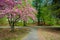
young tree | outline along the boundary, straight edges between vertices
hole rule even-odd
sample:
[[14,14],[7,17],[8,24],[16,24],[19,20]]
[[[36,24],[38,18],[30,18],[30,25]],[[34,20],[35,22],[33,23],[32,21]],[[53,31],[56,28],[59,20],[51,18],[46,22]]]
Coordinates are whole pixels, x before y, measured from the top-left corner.
[[[5,17],[6,15],[7,19],[8,19],[9,24],[11,26],[11,31],[14,31],[14,24],[20,20],[22,20],[26,22],[29,19],[28,17],[32,18],[33,20],[36,20],[36,18],[34,13],[37,11],[33,8],[27,3],[27,0],[23,0],[23,1],[22,0],[0,0],[0,18]],[[25,4],[23,4],[23,1],[25,2]],[[25,5],[26,4],[26,5]],[[25,5],[25,6],[24,5]]]

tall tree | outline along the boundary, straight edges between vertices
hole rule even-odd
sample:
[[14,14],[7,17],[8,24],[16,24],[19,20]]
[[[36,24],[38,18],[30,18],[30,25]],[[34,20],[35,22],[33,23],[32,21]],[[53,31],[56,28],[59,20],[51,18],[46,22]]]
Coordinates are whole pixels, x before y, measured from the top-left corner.
[[[40,23],[41,17],[42,15],[40,14],[42,14],[41,11],[43,7],[46,7],[51,5],[52,4],[52,0],[34,0],[33,3],[34,8],[35,7],[38,12],[37,17],[38,22],[38,26],[39,26],[41,22]],[[49,8],[49,10],[50,10],[50,9]],[[44,14],[45,14],[45,13],[44,12]],[[43,20],[44,20],[44,19],[43,18]]]
[[41,0],[34,0],[33,3],[34,8],[35,7],[38,12],[37,17],[38,22],[38,26],[40,26],[40,10],[41,4]]

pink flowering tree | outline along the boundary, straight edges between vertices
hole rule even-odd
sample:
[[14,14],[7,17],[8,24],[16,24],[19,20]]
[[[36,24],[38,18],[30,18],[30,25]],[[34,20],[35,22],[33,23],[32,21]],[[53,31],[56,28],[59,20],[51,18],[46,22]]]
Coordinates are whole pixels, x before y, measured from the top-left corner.
[[[23,20],[25,22],[30,18],[34,20],[36,20],[35,13],[36,15],[36,10],[27,3],[27,0],[25,0],[21,1],[23,0],[0,0],[0,18],[7,17],[9,24],[11,27],[11,31],[14,31],[14,27],[15,23],[19,21],[19,20]],[[25,2],[23,4],[23,1]]]
[[21,19],[23,20],[24,24],[25,27],[26,25],[26,23],[28,20],[30,18],[35,21],[36,19],[36,15],[37,11],[26,1],[28,0],[24,0],[21,6],[20,7],[20,12],[23,13],[19,15],[21,15]]

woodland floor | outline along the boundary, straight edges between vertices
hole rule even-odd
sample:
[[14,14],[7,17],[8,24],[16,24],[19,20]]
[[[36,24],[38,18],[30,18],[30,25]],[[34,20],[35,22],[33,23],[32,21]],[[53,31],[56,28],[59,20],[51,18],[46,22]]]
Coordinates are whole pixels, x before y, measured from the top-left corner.
[[15,32],[10,32],[10,29],[6,28],[2,28],[4,29],[0,28],[0,40],[20,40],[26,35],[27,35],[30,30],[30,29],[23,28],[19,29],[15,29]]
[[51,29],[38,29],[38,35],[40,40],[60,40],[60,28],[59,30],[57,29],[51,28],[53,29],[49,28]]
[[10,32],[10,29],[6,28],[2,28],[4,29],[0,28],[0,40],[60,40],[60,29],[58,30],[59,29],[50,28],[46,29],[48,28],[34,28],[28,29],[30,28],[23,28],[15,29],[15,32]]

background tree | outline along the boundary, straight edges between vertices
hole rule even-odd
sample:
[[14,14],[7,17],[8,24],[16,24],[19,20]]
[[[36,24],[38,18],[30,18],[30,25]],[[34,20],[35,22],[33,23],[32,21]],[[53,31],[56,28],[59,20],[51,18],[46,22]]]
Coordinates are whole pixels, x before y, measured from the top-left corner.
[[59,22],[60,18],[60,0],[53,0],[53,2],[52,6],[53,4],[52,9],[53,13],[56,18],[57,23],[55,24],[60,24],[60,20]]
[[38,22],[38,26],[40,26],[40,10],[41,4],[41,0],[36,1],[38,0],[34,0],[33,3],[34,8],[35,7],[38,12],[37,17]]
[[[34,8],[35,7],[38,12],[37,17],[38,22],[38,26],[40,26],[42,19],[44,20],[45,19],[40,17],[44,15],[40,15],[43,14],[41,12],[43,7],[44,9],[46,6],[49,11],[48,7],[47,6],[51,5],[52,0],[34,0],[33,3]],[[46,14],[45,12],[44,14]],[[47,12],[48,12],[48,11],[47,10]],[[44,23],[45,25],[45,22]]]

